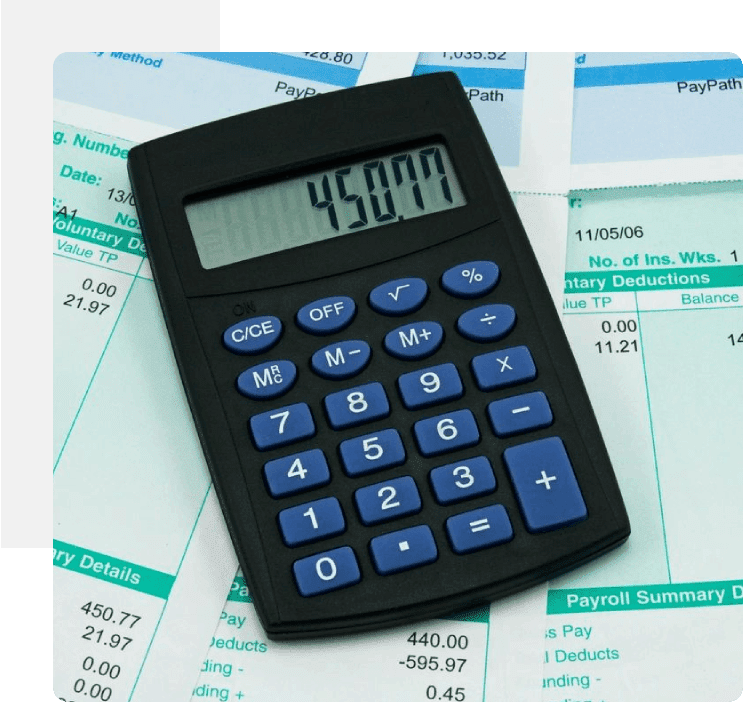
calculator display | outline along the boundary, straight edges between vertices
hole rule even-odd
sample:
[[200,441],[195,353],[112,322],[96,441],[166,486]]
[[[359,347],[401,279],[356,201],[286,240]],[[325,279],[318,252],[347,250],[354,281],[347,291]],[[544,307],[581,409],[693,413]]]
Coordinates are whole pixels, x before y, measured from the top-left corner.
[[396,151],[380,157],[368,158],[306,175],[279,180],[272,183],[186,204],[185,210],[201,264],[207,270],[302,245],[383,225],[463,206],[466,202],[446,147],[439,142],[411,149]]

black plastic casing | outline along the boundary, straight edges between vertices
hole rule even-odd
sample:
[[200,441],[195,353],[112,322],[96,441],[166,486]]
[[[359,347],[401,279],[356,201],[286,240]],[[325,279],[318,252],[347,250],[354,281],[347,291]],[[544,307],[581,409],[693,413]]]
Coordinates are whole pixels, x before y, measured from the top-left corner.
[[[439,73],[343,90],[231,117],[148,142],[130,150],[128,166],[150,261],[176,358],[223,512],[258,614],[270,639],[290,639],[364,631],[454,613],[517,592],[582,564],[622,543],[630,535],[629,521],[592,408],[544,279],[484,134],[456,76]],[[468,205],[358,232],[210,270],[201,267],[183,207],[190,199],[259,184],[438,140],[447,146]],[[549,436],[559,436],[565,444],[588,510],[587,520],[543,534],[527,533],[502,460],[505,448]],[[440,554],[437,562],[390,576],[376,575],[367,548],[372,536],[423,523],[430,525]],[[443,528],[447,516],[494,503],[504,504],[516,534],[511,542],[463,556],[452,553]],[[331,495],[338,497],[347,521],[346,533],[311,544],[289,549],[283,544],[276,521],[279,510]],[[294,560],[343,545],[354,548],[363,579],[351,587],[309,598],[300,597],[291,572]],[[352,497],[358,488],[400,475],[412,475],[422,496],[423,511],[373,528],[360,524]],[[333,476],[329,485],[291,497],[271,499],[263,482],[262,467],[269,460],[313,447],[324,450]],[[431,468],[477,455],[489,456],[498,484],[495,493],[447,507],[436,504],[427,481]],[[343,439],[391,427],[399,429],[409,458],[403,466],[357,478],[345,476],[336,449]],[[480,445],[432,458],[419,456],[411,431],[415,421],[466,407],[473,411],[481,433]],[[314,438],[283,449],[256,451],[247,428],[249,416],[296,402],[308,402],[318,429]],[[403,373],[444,362],[457,365],[466,391],[461,399],[427,410],[407,411],[400,400],[395,381]],[[327,394],[373,381],[381,381],[390,400],[391,416],[351,429],[334,432],[327,423],[321,399]],[[549,427],[506,439],[496,439],[488,423],[485,406],[493,400],[535,390],[546,392],[556,421]],[[473,355],[521,344],[529,347],[538,370],[537,379],[506,390],[480,392],[468,367]],[[235,390],[236,376],[251,365],[279,359],[293,360],[298,369],[297,383],[285,396],[269,401],[250,401]],[[372,348],[372,363],[356,377],[341,381],[320,378],[310,370],[309,359],[322,346],[345,339],[365,339]],[[393,359],[381,346],[386,333],[403,324],[434,319],[444,325],[445,344],[431,357],[415,362]],[[518,314],[515,329],[499,343],[481,344],[463,338],[454,327],[459,314],[488,301],[511,304]],[[222,347],[223,330],[241,319],[262,314],[279,316],[285,328],[278,346],[255,356],[236,356]],[[359,308],[351,327],[323,338],[306,334],[293,323],[297,310],[308,302],[334,295],[349,295]],[[427,279],[430,295],[422,309],[404,317],[385,317],[368,308],[367,297],[372,288],[391,279],[414,276]],[[453,298],[439,287],[440,274],[453,265],[482,258],[497,261],[502,277],[494,291],[476,301]]]

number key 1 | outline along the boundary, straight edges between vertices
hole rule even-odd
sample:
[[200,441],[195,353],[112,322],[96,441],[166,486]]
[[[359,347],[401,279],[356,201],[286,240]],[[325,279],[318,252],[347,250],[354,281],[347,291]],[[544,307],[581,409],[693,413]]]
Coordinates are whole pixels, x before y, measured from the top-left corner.
[[334,497],[327,497],[283,510],[278,515],[279,526],[286,545],[292,547],[329,537],[345,531],[345,521],[339,501]]

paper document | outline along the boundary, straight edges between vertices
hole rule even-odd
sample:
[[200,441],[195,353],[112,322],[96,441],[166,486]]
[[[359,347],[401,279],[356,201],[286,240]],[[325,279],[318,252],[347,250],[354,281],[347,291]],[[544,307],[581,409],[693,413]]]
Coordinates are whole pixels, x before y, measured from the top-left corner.
[[573,189],[741,179],[740,157],[743,153],[743,66],[739,57],[726,53],[592,53],[575,53],[571,185]]
[[[544,588],[538,588],[526,595],[528,602],[508,621],[519,628],[517,633],[490,627],[502,604],[496,604],[493,611],[485,607],[448,618],[433,620],[377,632],[312,641],[274,642],[266,639],[255,615],[244,579],[239,574],[235,579],[193,692],[192,702],[202,699],[237,700],[250,699],[256,695],[272,700],[292,700],[300,690],[303,700],[345,699],[349,695],[360,702],[374,702],[380,699],[404,702],[419,700],[504,700],[508,682],[519,690],[519,699],[535,697],[528,689],[528,682],[539,676],[539,661],[532,655],[515,655],[508,643],[509,639],[537,647],[542,638],[543,620],[538,609],[544,600]],[[494,660],[509,659],[512,671],[500,670]]]
[[732,700],[743,685],[743,668],[740,664],[743,622],[743,558],[738,539],[743,523],[739,427],[743,422],[743,228],[743,182],[575,192],[571,195],[565,296],[563,320],[607,444],[630,517],[633,533],[625,546],[591,565],[550,584],[544,675],[544,702],[587,700],[620,701],[666,699],[671,685],[677,702]]

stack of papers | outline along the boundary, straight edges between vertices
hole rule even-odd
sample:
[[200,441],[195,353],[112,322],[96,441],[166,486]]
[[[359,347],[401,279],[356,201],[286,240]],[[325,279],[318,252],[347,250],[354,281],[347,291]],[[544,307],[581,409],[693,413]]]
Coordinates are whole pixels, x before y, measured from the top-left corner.
[[291,54],[134,54],[104,52],[62,55],[55,63],[54,188],[54,469],[54,690],[63,699],[124,699],[136,702],[212,699],[412,699],[571,702],[663,699],[672,686],[679,701],[734,700],[743,688],[739,662],[743,633],[743,558],[734,538],[743,528],[737,496],[743,488],[736,429],[743,421],[743,301],[743,151],[740,59],[728,54],[532,54],[505,52],[423,53],[415,63],[400,61],[397,76],[453,69],[466,88],[518,207],[558,306],[599,420],[627,505],[634,534],[623,548],[546,586],[460,616],[341,639],[281,644],[266,640],[253,611],[209,478],[165,330],[126,172],[126,155],[133,144],[212,119],[362,83],[369,56],[359,52],[303,52]]

